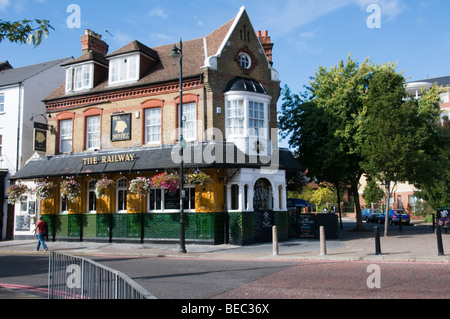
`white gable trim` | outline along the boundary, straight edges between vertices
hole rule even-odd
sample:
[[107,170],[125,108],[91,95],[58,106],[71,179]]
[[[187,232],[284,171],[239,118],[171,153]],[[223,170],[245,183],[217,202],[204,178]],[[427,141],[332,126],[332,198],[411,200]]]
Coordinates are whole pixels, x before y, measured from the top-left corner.
[[229,39],[234,31],[237,25],[245,10],[245,6],[242,6],[232,25],[224,39],[215,56],[220,56],[220,55]]

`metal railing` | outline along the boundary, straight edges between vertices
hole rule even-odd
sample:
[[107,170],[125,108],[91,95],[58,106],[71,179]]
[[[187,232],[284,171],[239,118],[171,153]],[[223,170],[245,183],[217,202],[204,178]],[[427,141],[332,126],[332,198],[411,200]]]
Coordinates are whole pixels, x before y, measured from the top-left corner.
[[49,260],[48,295],[48,299],[157,299],[152,295],[125,274],[85,258],[67,255],[56,252],[51,252]]

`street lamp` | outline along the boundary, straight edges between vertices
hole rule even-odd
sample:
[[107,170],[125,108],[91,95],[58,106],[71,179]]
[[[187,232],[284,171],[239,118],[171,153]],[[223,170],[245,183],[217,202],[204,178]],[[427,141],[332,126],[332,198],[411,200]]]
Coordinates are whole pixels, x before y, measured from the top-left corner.
[[174,44],[173,48],[171,52],[170,56],[174,58],[179,58],[179,81],[180,103],[179,119],[180,139],[180,153],[181,157],[180,170],[180,245],[179,252],[186,253],[185,240],[184,200],[185,199],[184,180],[184,162],[183,155],[185,146],[186,148],[186,143],[183,137],[183,96],[182,81],[183,77],[182,62],[183,57],[182,46],[182,41],[180,38],[179,48]]

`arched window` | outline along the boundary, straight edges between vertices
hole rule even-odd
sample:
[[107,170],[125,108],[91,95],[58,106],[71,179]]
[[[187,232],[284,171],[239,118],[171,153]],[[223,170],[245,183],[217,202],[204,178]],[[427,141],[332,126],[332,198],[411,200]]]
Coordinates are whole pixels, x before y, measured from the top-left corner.
[[127,211],[127,180],[124,176],[124,178],[122,178],[117,181],[116,194],[117,212],[120,213],[126,213]]
[[273,197],[272,186],[269,180],[265,178],[261,178],[256,181],[254,189],[253,205],[255,210],[269,210],[273,209]]

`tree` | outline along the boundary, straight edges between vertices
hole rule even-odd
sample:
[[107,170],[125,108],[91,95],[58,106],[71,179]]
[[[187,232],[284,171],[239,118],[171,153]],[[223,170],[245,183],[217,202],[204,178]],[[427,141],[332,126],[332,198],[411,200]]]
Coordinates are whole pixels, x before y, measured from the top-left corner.
[[[442,136],[436,124],[439,117],[439,100],[435,98],[437,90],[432,90],[425,94],[422,101],[408,98],[405,88],[405,80],[403,76],[395,71],[395,65],[389,63],[374,71],[370,80],[364,111],[359,121],[360,129],[358,136],[361,140],[361,153],[363,160],[361,164],[367,174],[374,177],[386,186],[386,203],[390,202],[391,183],[406,182],[415,183],[428,181],[432,178],[438,176],[439,151]],[[388,219],[389,205],[387,203],[384,236],[388,236]]]
[[292,94],[289,88],[285,86],[279,127],[283,137],[289,139],[289,144],[294,149],[302,164],[308,169],[307,175],[313,179],[334,183],[338,189],[340,184],[350,185],[355,204],[357,221],[356,230],[363,230],[358,190],[358,183],[364,171],[359,164],[362,160],[359,152],[358,125],[358,119],[363,110],[366,92],[370,75],[374,67],[367,59],[361,66],[349,56],[346,62],[342,61],[337,65],[328,70],[320,66],[306,91],[303,95]]
[[38,19],[30,20],[25,20],[12,22],[6,21],[0,19],[0,42],[7,38],[10,42],[30,45],[31,43],[35,47],[39,46],[42,42],[43,36],[47,37],[50,31],[55,29],[50,25],[49,20],[42,20]]
[[369,178],[368,177],[366,186],[363,192],[362,196],[366,202],[366,205],[370,205],[372,203],[377,203],[381,201],[381,200],[384,196],[384,192],[373,178]]
[[448,119],[444,119],[441,125],[442,133],[444,135],[441,146],[442,147],[441,156],[442,160],[440,166],[442,167],[440,176],[438,178],[434,178],[426,182],[416,183],[416,187],[421,190],[416,192],[416,196],[424,200],[435,210],[440,207],[445,207],[450,206],[450,161],[448,160],[450,157],[450,123]]

